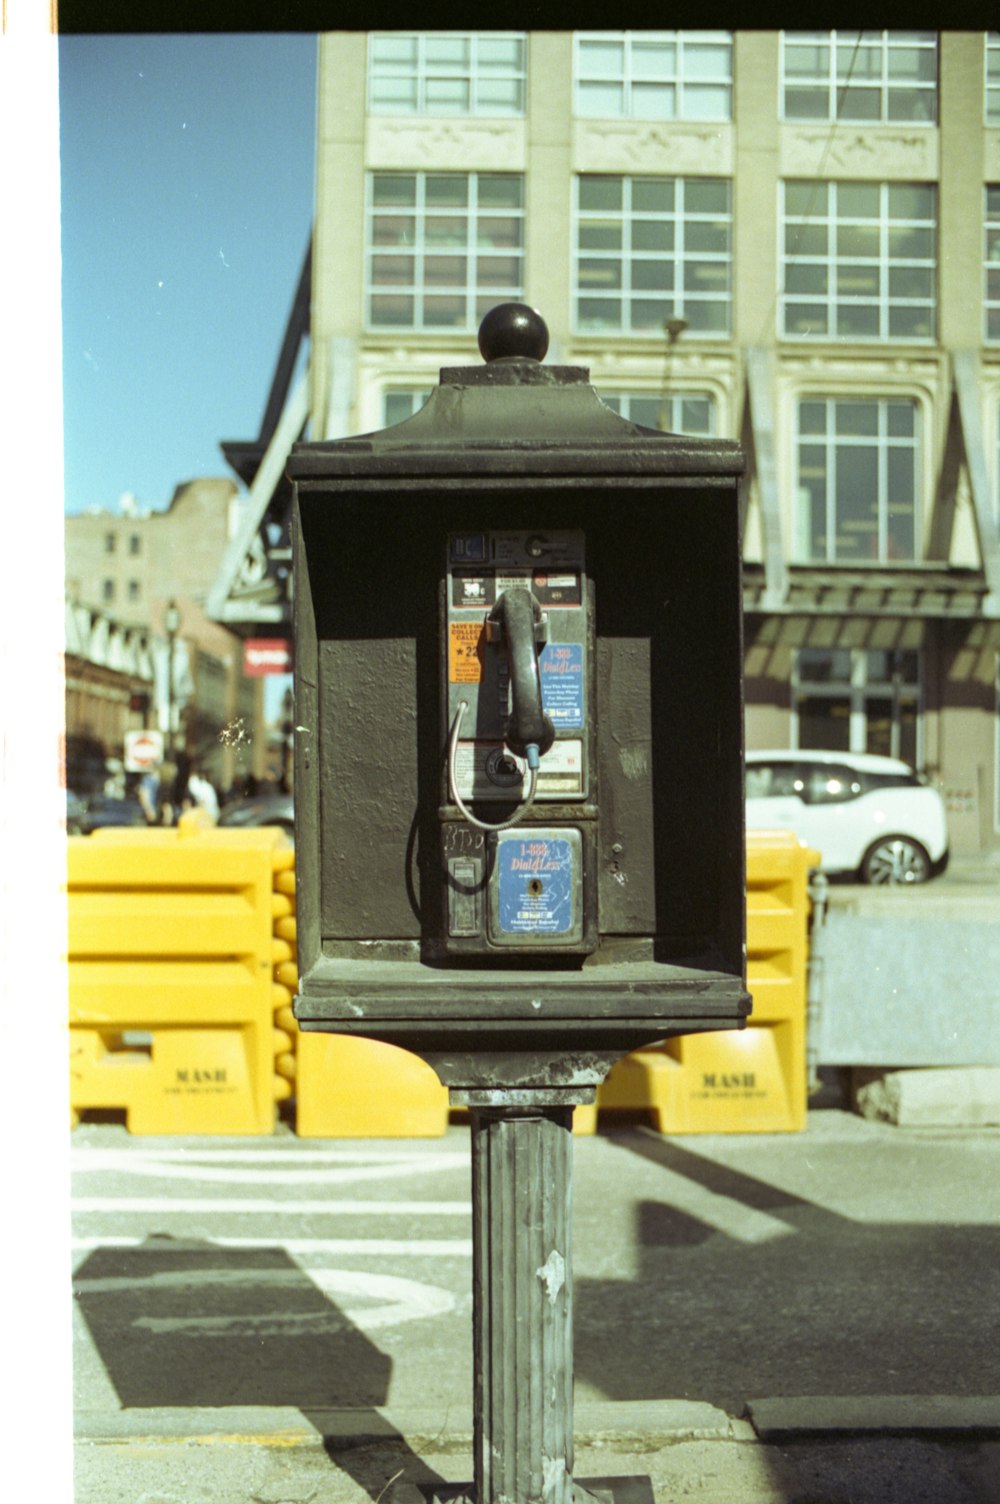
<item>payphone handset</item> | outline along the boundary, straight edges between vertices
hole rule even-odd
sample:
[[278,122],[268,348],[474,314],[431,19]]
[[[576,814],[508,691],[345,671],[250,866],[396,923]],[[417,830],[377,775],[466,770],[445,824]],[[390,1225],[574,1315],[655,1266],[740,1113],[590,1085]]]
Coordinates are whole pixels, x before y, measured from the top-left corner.
[[448,536],[443,656],[446,662],[447,790],[442,816],[443,854],[448,891],[446,951],[588,951],[596,946],[596,924],[590,892],[595,811],[590,800],[593,763],[591,647],[593,633],[591,588],[586,571],[584,534],[578,530],[498,531],[455,533]]

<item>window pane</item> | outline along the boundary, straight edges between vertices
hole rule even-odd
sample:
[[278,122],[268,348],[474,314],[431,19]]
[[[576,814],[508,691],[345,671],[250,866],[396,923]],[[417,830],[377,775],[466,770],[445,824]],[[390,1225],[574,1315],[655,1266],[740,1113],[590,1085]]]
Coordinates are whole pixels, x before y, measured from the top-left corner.
[[619,177],[584,176],[579,179],[579,201],[581,210],[621,210],[622,204],[623,180]]
[[633,332],[661,333],[664,321],[670,312],[670,304],[666,298],[654,300],[636,298],[631,301],[630,309],[631,313],[630,325]]
[[860,121],[879,121],[881,112],[881,93],[879,89],[865,88],[854,86],[838,91],[838,114],[843,120]]
[[934,190],[927,186],[916,184],[890,184],[888,192],[889,217],[898,220],[930,220],[934,214]]
[[487,34],[480,34],[478,41],[478,64],[484,68],[500,68],[520,71],[523,67],[524,44],[520,39],[514,38],[491,37]]
[[465,245],[468,237],[468,222],[465,217],[434,215],[428,215],[425,222],[425,241],[428,246]]
[[624,85],[611,82],[583,82],[579,85],[578,100],[579,113],[584,117],[595,118],[606,117],[615,118],[624,116]]
[[727,214],[729,206],[729,198],[728,185],[725,181],[708,179],[687,179],[685,183],[685,210],[690,213],[715,214]]
[[835,404],[835,433],[844,436],[878,436],[878,409],[875,403],[865,403],[846,401],[840,401]]
[[390,216],[380,215],[373,220],[372,240],[374,245],[400,246],[413,244],[415,240],[415,220],[410,216]]
[[416,110],[418,105],[417,82],[415,78],[394,77],[373,80],[372,89],[372,108],[379,112],[389,112],[394,110],[400,113],[408,113]]
[[728,86],[686,84],[684,90],[684,118],[694,120],[726,120],[730,118],[731,110],[731,94]]
[[463,327],[466,322],[466,310],[464,295],[439,296],[425,296],[424,303],[424,324],[429,327]]
[[784,201],[786,217],[808,216],[817,212],[823,212],[827,195],[826,184],[791,180],[784,183]]
[[839,304],[836,311],[837,333],[840,337],[875,338],[879,333],[879,310],[877,306],[860,306]]
[[797,701],[799,746],[804,750],[819,750],[848,751],[850,747],[850,702],[848,698],[818,697],[799,696]]
[[807,76],[812,77],[823,76],[828,72],[830,59],[830,49],[828,44],[814,45],[804,45],[786,37],[784,53],[784,65],[786,74],[795,77]]
[[468,201],[468,179],[465,174],[456,173],[443,175],[427,175],[425,179],[425,200],[428,206],[441,207],[464,207]]
[[412,326],[414,319],[414,301],[412,297],[394,296],[374,293],[371,300],[371,316],[373,323],[380,325],[403,326]]
[[676,113],[676,91],[673,85],[666,85],[642,83],[633,85],[631,92],[631,116],[636,119],[663,120],[673,119]]
[[409,207],[416,204],[416,175],[400,175],[377,173],[373,180],[373,201],[376,206]]
[[786,226],[785,245],[786,254],[792,256],[821,256],[826,254],[828,242],[826,225],[815,225],[793,224]]
[[793,263],[788,266],[785,279],[785,288],[788,293],[798,294],[826,295],[828,288],[828,275],[826,266],[809,264]]
[[905,306],[891,306],[889,310],[888,331],[890,338],[912,338],[933,339],[935,330],[935,321],[931,310],[923,307]]
[[411,284],[413,280],[414,259],[410,256],[393,256],[377,255],[372,258],[372,280],[374,284]]
[[675,76],[676,66],[676,48],[674,44],[634,41],[631,50],[631,66],[633,79],[659,80],[669,80]]
[[580,71],[582,76],[621,76],[624,69],[624,43],[607,40],[582,40],[578,43]]
[[417,56],[417,44],[415,36],[392,36],[375,34],[371,38],[371,56],[374,61],[382,63],[397,63],[415,65]]
[[[579,228],[579,240],[580,248],[586,250],[620,250],[622,241],[622,227],[620,222],[591,220],[582,222]],[[657,249],[655,243],[647,246],[644,242],[641,248]],[[633,228],[633,240],[637,229],[645,229],[640,225]],[[663,226],[664,231],[670,227]]]
[[464,285],[466,273],[466,262],[464,257],[426,256],[424,262],[424,281],[429,286],[455,286]]
[[806,120],[827,118],[829,113],[829,89],[824,86],[798,86],[785,88],[785,113],[788,118]]
[[480,256],[477,261],[476,277],[478,286],[516,287],[520,280],[520,257]]
[[659,260],[648,260],[634,263],[632,269],[632,285],[637,290],[656,290],[660,291],[671,290],[674,284],[673,267],[670,262]]
[[622,287],[622,275],[621,262],[615,258],[597,259],[581,259],[578,265],[579,284],[587,290],[618,288]]
[[659,211],[664,213],[674,208],[674,182],[667,179],[656,179],[640,178],[632,180],[632,207],[634,211],[641,212]]
[[429,64],[445,63],[467,67],[470,59],[469,41],[463,37],[453,37],[432,33],[424,33],[425,39],[426,57]]
[[842,218],[875,219],[879,218],[880,192],[878,185],[870,184],[853,184],[840,182],[836,186],[836,202],[838,216]]
[[674,247],[674,224],[666,220],[656,221],[636,220],[632,222],[631,235],[631,242],[633,250],[671,252]]
[[913,402],[887,402],[885,405],[887,417],[887,432],[890,437],[913,437],[915,430],[915,419],[916,407]]
[[806,648],[798,650],[797,661],[797,671],[799,682],[849,685],[851,676],[851,655],[849,649],[819,649]]
[[607,328],[618,328],[621,322],[621,306],[618,300],[599,299],[582,297],[578,302],[580,328],[586,329]]
[[826,430],[826,404],[822,402],[802,401],[799,406],[799,429],[802,434],[824,434]]
[[836,252],[839,257],[856,257],[877,258],[879,254],[879,230],[877,226],[855,225],[838,225],[836,229]]
[[523,187],[521,178],[514,174],[493,175],[481,173],[478,177],[478,201],[481,207],[502,208],[520,208],[522,201]]
[[469,83],[462,79],[427,79],[426,100],[428,111],[432,113],[467,113],[469,108]]

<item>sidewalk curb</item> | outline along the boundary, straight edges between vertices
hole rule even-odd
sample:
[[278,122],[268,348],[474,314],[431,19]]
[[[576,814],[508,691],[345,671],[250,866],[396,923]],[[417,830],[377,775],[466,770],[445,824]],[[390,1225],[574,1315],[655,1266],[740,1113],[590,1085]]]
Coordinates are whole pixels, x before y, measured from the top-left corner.
[[[748,1401],[746,1419],[732,1417],[710,1404],[684,1400],[584,1403],[575,1408],[574,1438],[578,1446],[593,1444],[624,1451],[631,1446],[669,1445],[689,1441],[767,1442],[839,1434],[938,1434],[970,1440],[1000,1437],[1000,1396],[895,1396],[781,1397]],[[79,1411],[75,1418],[75,1441],[80,1444],[116,1443],[246,1445],[347,1449],[403,1441],[415,1449],[443,1452],[469,1449],[472,1444],[471,1416],[442,1414],[440,1410],[396,1410],[391,1407],[317,1409],[310,1411],[289,1407],[169,1408],[112,1412]]]

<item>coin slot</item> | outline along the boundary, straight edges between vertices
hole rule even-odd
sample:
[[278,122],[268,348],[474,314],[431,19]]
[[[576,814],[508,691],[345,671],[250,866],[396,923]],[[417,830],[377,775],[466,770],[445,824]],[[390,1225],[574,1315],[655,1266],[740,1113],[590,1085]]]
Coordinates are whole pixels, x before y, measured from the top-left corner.
[[539,878],[535,877],[528,882],[527,889],[530,896],[535,897],[541,896],[543,892],[543,883]]

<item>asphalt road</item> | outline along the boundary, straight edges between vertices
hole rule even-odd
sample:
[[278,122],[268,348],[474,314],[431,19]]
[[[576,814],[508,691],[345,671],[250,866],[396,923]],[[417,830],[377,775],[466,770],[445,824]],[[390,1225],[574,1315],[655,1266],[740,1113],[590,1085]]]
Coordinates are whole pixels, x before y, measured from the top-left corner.
[[[1000,1131],[906,1131],[830,1110],[813,1112],[805,1135],[668,1137],[636,1125],[575,1140],[574,1225],[576,1403],[689,1399],[741,1416],[751,1399],[787,1395],[981,1395],[1000,1392],[996,1273],[1000,1267]],[[436,1408],[460,1417],[471,1413],[471,1255],[467,1129],[454,1123],[443,1140],[305,1142],[284,1131],[269,1139],[140,1139],[113,1125],[84,1124],[72,1139],[75,1403],[81,1413],[231,1406]]]

